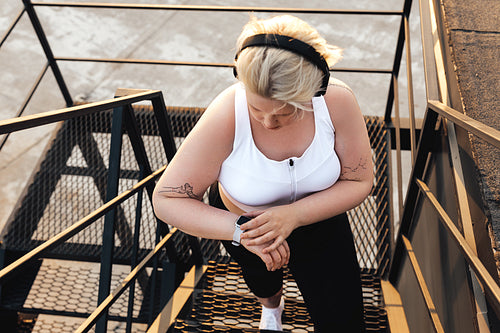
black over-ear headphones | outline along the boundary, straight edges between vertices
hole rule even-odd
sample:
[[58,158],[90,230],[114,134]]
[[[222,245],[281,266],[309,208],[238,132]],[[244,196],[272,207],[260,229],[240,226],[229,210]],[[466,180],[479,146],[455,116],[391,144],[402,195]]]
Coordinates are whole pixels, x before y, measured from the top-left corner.
[[[242,46],[235,56],[236,61],[241,51],[248,47],[257,46],[268,46],[287,50],[302,56],[315,65],[323,72],[323,81],[320,89],[315,96],[320,96],[325,94],[328,85],[330,74],[328,65],[325,59],[310,45],[295,38],[277,34],[259,34],[248,37],[244,42]],[[236,66],[233,69],[234,76],[237,77]]]

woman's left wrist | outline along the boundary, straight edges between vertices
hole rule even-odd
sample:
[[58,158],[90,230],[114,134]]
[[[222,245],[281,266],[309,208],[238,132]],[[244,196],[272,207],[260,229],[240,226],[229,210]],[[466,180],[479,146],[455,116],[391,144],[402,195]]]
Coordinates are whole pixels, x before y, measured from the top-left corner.
[[302,210],[298,208],[296,204],[295,203],[290,205],[291,214],[293,223],[293,230],[294,230],[299,227],[303,226],[302,216],[301,211],[302,213]]

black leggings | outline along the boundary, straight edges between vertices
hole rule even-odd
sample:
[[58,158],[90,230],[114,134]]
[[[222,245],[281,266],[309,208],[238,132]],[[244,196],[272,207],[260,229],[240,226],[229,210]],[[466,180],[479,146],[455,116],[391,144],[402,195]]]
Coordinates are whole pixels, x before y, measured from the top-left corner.
[[[359,266],[347,214],[343,213],[335,217],[294,230],[287,239],[291,254],[288,266],[300,290],[315,327],[315,332],[364,332],[363,305]],[[241,267],[244,279],[251,291],[258,297],[265,298],[275,295],[282,287],[283,269],[271,272],[267,270],[265,265],[259,257],[247,250],[242,246],[233,246],[230,241],[224,241],[223,244],[232,257]],[[227,210],[222,201],[218,192],[217,186],[213,186],[210,198],[210,204],[215,207]]]

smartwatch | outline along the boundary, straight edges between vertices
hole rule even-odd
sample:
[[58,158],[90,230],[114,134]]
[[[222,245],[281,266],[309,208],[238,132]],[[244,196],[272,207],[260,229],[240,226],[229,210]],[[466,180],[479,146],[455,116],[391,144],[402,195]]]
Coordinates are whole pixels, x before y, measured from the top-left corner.
[[241,245],[240,244],[241,239],[241,235],[243,232],[240,228],[240,226],[247,222],[251,220],[251,218],[244,216],[239,216],[235,223],[235,230],[233,234],[233,238],[232,245],[237,246]]

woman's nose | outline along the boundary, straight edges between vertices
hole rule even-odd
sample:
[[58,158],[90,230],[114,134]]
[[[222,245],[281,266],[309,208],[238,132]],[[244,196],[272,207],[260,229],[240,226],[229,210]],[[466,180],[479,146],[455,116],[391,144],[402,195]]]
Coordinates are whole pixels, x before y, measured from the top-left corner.
[[276,126],[276,117],[272,116],[267,116],[269,117],[265,117],[263,122],[264,126],[268,128],[272,128]]

